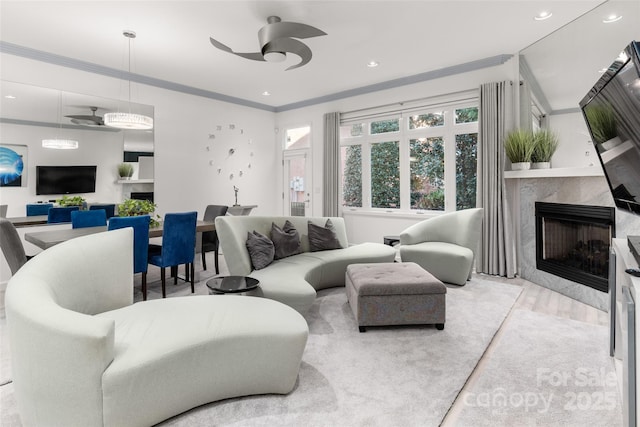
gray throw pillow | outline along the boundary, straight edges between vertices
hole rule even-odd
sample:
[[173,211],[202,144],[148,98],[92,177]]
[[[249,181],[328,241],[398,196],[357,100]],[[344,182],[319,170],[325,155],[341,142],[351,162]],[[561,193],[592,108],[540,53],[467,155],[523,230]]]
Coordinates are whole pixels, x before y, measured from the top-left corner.
[[330,219],[328,219],[324,227],[313,224],[310,220],[308,223],[308,235],[310,247],[310,251],[312,252],[325,250],[338,249],[342,248],[336,234],[332,223]]
[[293,224],[287,219],[282,229],[273,222],[272,225],[270,236],[275,248],[275,260],[301,253],[301,246],[299,234]]
[[267,237],[259,233],[254,230],[252,233],[247,232],[247,237],[246,246],[248,250],[253,268],[257,270],[264,268],[273,262],[275,253],[273,242]]

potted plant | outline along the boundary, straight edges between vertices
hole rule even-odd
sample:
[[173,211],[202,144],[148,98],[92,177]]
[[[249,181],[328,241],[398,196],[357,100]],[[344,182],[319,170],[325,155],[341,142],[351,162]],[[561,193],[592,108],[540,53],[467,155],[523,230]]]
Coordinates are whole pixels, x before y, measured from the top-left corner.
[[534,149],[531,157],[532,167],[534,169],[543,169],[550,168],[550,162],[552,157],[558,146],[558,137],[553,132],[548,129],[542,129],[534,132]]
[[148,200],[127,199],[118,205],[118,216],[124,217],[129,216],[150,215],[150,227],[157,227],[159,224],[160,215],[153,215],[157,206],[152,202]]
[[615,116],[613,110],[608,104],[588,106],[585,110],[585,112],[590,129],[597,147],[598,147],[599,151],[606,151],[620,144],[621,142],[618,136]]
[[61,207],[66,207],[75,206],[84,207],[86,203],[85,199],[80,196],[69,196],[65,195],[61,198],[56,200],[56,203]]
[[130,178],[133,174],[134,170],[133,166],[129,163],[123,162],[118,165],[118,173],[121,179],[130,179]]
[[504,146],[506,154],[512,164],[512,170],[525,170],[530,168],[532,155],[534,147],[534,136],[531,130],[518,129],[508,133],[504,142]]

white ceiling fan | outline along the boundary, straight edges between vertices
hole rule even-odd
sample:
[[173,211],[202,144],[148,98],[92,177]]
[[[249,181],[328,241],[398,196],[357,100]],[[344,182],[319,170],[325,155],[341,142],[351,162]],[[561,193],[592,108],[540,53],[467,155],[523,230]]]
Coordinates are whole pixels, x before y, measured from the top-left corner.
[[309,47],[297,39],[302,39],[327,35],[326,33],[314,27],[305,24],[292,22],[282,22],[279,16],[269,16],[267,19],[268,24],[261,28],[258,33],[258,37],[260,45],[260,52],[245,53],[235,52],[230,48],[222,43],[210,37],[211,43],[217,48],[224,51],[244,58],[258,61],[281,62],[285,60],[287,53],[295,54],[301,58],[301,62],[287,68],[286,70],[298,68],[308,63],[312,57],[312,53]]

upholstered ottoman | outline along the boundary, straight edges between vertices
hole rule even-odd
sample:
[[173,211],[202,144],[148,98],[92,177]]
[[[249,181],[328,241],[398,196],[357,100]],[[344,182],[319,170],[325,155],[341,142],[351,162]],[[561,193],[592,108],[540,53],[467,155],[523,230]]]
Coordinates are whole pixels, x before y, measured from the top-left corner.
[[435,324],[437,329],[444,330],[445,316],[445,301],[447,288],[441,281],[415,263],[384,263],[352,264],[347,267],[345,283],[348,300],[359,327],[360,332],[365,332],[365,327],[370,326],[425,324]]

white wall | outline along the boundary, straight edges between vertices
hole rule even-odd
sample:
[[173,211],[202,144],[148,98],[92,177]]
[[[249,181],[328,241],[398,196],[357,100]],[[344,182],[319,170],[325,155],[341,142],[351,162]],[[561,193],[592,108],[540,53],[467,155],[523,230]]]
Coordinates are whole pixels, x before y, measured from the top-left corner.
[[559,141],[558,149],[552,158],[552,167],[557,168],[580,167],[589,167],[591,166],[600,168],[596,150],[593,145],[585,122],[581,112],[552,115],[548,116],[549,120],[549,127],[558,135]]

